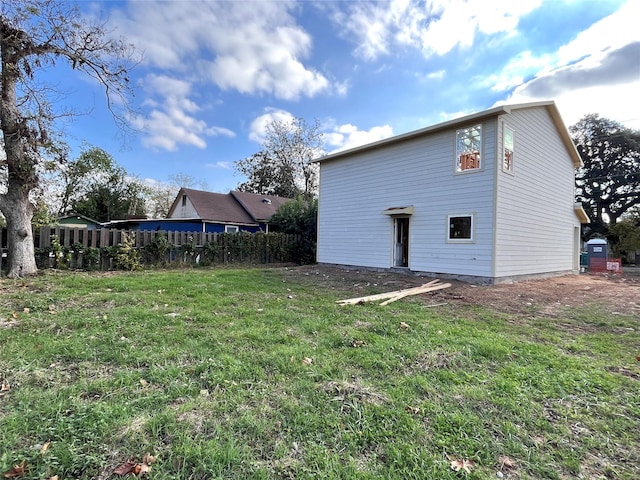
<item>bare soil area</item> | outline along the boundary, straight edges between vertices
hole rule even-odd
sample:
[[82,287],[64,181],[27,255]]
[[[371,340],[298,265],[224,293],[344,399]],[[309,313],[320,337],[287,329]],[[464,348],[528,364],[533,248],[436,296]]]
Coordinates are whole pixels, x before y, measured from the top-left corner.
[[[451,288],[412,297],[421,299],[427,306],[442,303],[486,306],[507,313],[530,313],[534,308],[541,313],[552,316],[562,310],[574,307],[583,307],[595,304],[612,314],[640,315],[640,276],[635,271],[621,275],[599,275],[583,274],[524,281],[514,283],[488,286],[473,285],[468,283],[443,279],[441,280],[452,284]],[[323,266],[304,266],[285,269],[285,276],[296,277],[301,281],[309,280],[319,287],[344,293],[346,298],[409,288],[422,285],[432,278],[403,273]]]

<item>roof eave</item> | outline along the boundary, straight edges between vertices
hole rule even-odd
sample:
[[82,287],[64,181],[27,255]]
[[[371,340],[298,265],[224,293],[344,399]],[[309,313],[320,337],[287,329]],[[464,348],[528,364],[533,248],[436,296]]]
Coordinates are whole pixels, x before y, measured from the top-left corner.
[[583,162],[564,122],[556,105],[555,102],[550,102],[546,106],[554,123],[564,145],[572,161],[574,168],[579,168],[583,166]]
[[328,161],[336,160],[346,156],[367,151],[418,137],[470,123],[470,122],[479,121],[497,116],[504,113],[509,113],[509,106],[502,105],[480,112],[475,113],[430,126],[395,136],[357,147],[327,155],[313,161],[316,163],[322,163]]
[[575,168],[583,166],[581,158],[571,138],[554,101],[535,102],[507,105],[500,105],[484,111],[475,113],[430,126],[357,147],[327,155],[313,161],[317,164],[340,159],[356,153],[360,153],[414,138],[459,126],[475,121],[479,121],[503,114],[509,114],[513,110],[536,107],[546,107],[550,115]]
[[591,223],[589,218],[581,203],[578,202],[574,204],[574,211],[581,224],[587,224]]

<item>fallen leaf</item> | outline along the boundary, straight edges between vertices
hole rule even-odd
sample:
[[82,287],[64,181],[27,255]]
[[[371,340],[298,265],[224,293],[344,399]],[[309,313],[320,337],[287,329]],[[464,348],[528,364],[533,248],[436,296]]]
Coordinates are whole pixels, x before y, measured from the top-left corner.
[[13,311],[12,314],[12,315],[14,319],[18,319],[18,315],[17,312]]
[[305,357],[302,361],[303,364],[306,365],[310,365],[314,362],[313,361],[311,358],[307,357]]
[[132,473],[137,464],[133,462],[129,461],[127,461],[114,470],[114,475],[124,476],[129,474]]
[[26,307],[23,310],[23,312],[28,314],[29,312],[30,314],[30,308]]
[[150,472],[152,467],[145,463],[139,465],[140,469],[139,467],[137,474],[135,475],[142,476]]
[[475,465],[473,461],[465,459],[452,460],[450,464],[451,469],[457,472],[463,471],[468,474]]
[[26,467],[26,460],[23,460],[20,464],[16,465],[15,465],[9,470],[3,474],[4,478],[13,478],[18,477],[22,475],[26,472],[27,468]]
[[363,340],[354,340],[351,342],[351,346],[355,348],[358,348],[366,345],[366,342]]
[[47,480],[59,480],[59,479],[58,475],[55,475],[51,477]]
[[43,455],[45,454],[48,449],[50,445],[51,441],[46,441],[42,446],[40,450],[40,454]]
[[6,394],[10,389],[10,385],[8,384],[2,383],[0,386],[0,398]]
[[507,456],[499,456],[499,461],[501,465],[501,469],[513,469],[515,466],[515,461],[509,457]]
[[640,356],[636,356],[636,360],[640,362]]
[[140,379],[139,382],[142,387],[146,387],[150,384],[144,379]]
[[417,415],[420,411],[419,407],[408,406],[404,409],[408,412],[412,414]]
[[156,460],[156,457],[152,455],[149,453],[148,453],[143,456],[143,463],[149,465],[153,464]]
[[409,329],[409,325],[408,324],[404,322],[400,322],[399,327],[399,328],[404,329]]

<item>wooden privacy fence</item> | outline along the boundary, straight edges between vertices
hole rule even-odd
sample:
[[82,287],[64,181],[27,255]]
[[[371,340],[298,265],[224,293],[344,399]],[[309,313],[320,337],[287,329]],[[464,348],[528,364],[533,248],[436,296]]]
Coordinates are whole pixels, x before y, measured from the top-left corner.
[[43,226],[34,234],[34,243],[37,248],[46,248],[51,246],[54,236],[58,238],[58,242],[64,247],[78,246],[98,248],[116,246],[122,243],[124,236],[134,237],[135,241],[134,247],[138,248],[145,247],[153,242],[160,236],[165,237],[169,243],[177,247],[186,244],[204,245],[210,242],[215,241],[223,234],[219,233],[191,232],[165,231],[150,231],[107,229],[93,229],[51,226]]
[[[95,229],[44,226],[34,231],[34,244],[38,268],[70,268],[90,270],[131,269],[148,266],[245,264],[300,263],[301,237],[278,233],[221,233]],[[6,232],[0,230],[0,252],[6,253]],[[2,261],[2,266],[6,265],[6,256]]]

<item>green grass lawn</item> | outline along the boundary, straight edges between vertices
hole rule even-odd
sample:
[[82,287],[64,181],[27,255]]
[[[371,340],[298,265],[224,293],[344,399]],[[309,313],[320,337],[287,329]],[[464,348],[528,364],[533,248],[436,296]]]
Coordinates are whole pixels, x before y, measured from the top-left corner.
[[[607,316],[596,307],[568,309],[552,322],[534,309],[527,315],[506,314],[476,305],[450,304],[428,309],[420,298],[407,298],[384,307],[374,304],[339,306],[334,301],[353,296],[347,289],[321,289],[311,278],[284,274],[282,269],[202,270],[107,274],[47,273],[29,280],[0,280],[0,441],[0,476],[24,461],[22,479],[108,479],[125,461],[140,462],[147,452],[156,457],[148,477],[154,479],[477,479],[504,478],[533,479],[599,478],[640,479],[640,337],[640,318],[630,315]],[[456,460],[470,460],[469,473],[450,468]],[[369,293],[384,291],[371,286]]]

